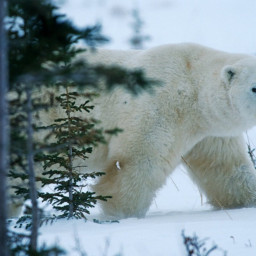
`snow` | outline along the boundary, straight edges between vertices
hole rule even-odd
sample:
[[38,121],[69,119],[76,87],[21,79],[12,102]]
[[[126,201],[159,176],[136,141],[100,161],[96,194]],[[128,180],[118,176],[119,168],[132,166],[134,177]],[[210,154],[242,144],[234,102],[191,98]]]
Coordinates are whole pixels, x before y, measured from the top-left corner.
[[[123,255],[130,255],[134,256],[141,255],[159,255],[163,256],[172,255],[186,255],[181,236],[182,230],[185,230],[185,234],[193,235],[195,231],[200,238],[209,238],[208,243],[208,250],[213,244],[217,244],[220,249],[228,251],[228,255],[251,256],[255,255],[256,238],[255,237],[255,219],[256,209],[238,209],[240,210],[218,211],[209,210],[205,211],[190,211],[186,212],[182,211],[150,213],[143,219],[133,219],[133,218],[122,220],[118,223],[104,224],[98,224],[90,222],[85,223],[83,220],[78,220],[69,222],[65,221],[60,221],[50,226],[43,227],[41,230],[42,234],[41,239],[53,242],[57,241],[60,244],[71,251],[76,245],[75,237],[78,238],[82,249],[90,255],[115,255],[119,252]],[[104,254],[106,242],[109,242],[108,254]],[[222,251],[217,251],[211,255],[223,255]],[[72,255],[78,255],[73,252]]]
[[[144,255],[165,255],[182,256],[186,254],[181,235],[183,229],[186,235],[192,236],[195,232],[202,239],[208,237],[207,244],[208,250],[214,243],[227,252],[231,256],[256,256],[256,209],[214,210],[207,203],[205,197],[201,195],[199,190],[190,180],[186,172],[182,167],[178,167],[165,186],[158,193],[146,217],[142,219],[131,218],[119,221],[119,223],[108,223],[100,224],[94,223],[92,219],[101,217],[99,209],[95,208],[89,217],[89,221],[79,220],[59,221],[51,225],[43,226],[40,230],[40,243],[53,244],[55,242],[69,251],[69,255],[81,255],[73,249],[79,247],[90,256],[105,255]],[[256,21],[256,0],[250,0],[132,0],[70,0],[65,2],[61,9],[66,14],[79,26],[93,25],[96,21],[103,23],[103,32],[113,40],[106,47],[114,49],[130,49],[129,40],[132,34],[131,25],[132,21],[131,10],[135,8],[139,9],[141,17],[145,24],[143,32],[151,37],[150,41],[145,44],[146,48],[166,43],[193,42],[230,52],[236,52],[254,54],[256,50],[256,30],[254,25]],[[247,132],[253,149],[256,145],[256,129]],[[223,251],[217,250],[210,255],[223,255]],[[119,169],[119,162],[115,163]]]

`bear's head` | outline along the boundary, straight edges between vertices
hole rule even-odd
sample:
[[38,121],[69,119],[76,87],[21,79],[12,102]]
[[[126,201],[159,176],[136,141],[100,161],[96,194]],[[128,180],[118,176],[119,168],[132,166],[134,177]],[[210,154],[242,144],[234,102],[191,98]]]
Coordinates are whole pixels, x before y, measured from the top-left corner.
[[227,91],[229,99],[233,108],[235,112],[236,117],[242,121],[247,128],[251,128],[252,126],[256,125],[256,57],[249,57],[239,61],[232,65],[228,65],[223,68],[221,72],[221,79]]

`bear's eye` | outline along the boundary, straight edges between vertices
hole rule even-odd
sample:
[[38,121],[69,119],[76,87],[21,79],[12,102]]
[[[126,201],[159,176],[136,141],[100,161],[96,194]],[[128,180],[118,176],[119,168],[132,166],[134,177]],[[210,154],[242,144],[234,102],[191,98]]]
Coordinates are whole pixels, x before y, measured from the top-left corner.
[[254,87],[251,89],[253,93],[256,93],[256,87]]

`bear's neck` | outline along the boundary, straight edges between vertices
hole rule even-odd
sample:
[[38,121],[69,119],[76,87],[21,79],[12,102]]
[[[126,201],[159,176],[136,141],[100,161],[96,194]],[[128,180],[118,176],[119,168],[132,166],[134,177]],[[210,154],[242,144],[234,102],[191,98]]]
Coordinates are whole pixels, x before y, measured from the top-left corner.
[[221,82],[216,79],[215,90],[208,90],[208,87],[205,91],[202,87],[201,93],[199,95],[198,105],[198,109],[201,114],[201,119],[205,124],[206,131],[207,136],[216,136],[220,137],[231,136],[238,136],[242,134],[245,130],[249,128],[245,121],[244,123],[240,111],[235,107],[230,98],[226,88]]

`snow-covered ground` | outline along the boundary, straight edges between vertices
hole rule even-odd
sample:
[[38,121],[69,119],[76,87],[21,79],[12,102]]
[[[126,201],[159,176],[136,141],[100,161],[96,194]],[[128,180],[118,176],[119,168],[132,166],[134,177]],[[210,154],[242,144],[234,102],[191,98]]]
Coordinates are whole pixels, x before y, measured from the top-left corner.
[[[159,191],[145,219],[131,219],[122,220],[118,223],[104,224],[97,224],[90,221],[60,221],[52,225],[45,226],[41,228],[40,242],[50,244],[57,243],[68,250],[70,255],[81,255],[75,252],[74,248],[78,247],[87,252],[88,256],[105,255],[112,256],[120,253],[127,256],[147,255],[172,256],[182,256],[186,254],[181,235],[183,229],[187,235],[191,236],[195,233],[201,238],[209,237],[206,247],[210,248],[215,242],[221,248],[227,251],[228,256],[256,256],[256,209],[242,209],[221,211],[214,211],[207,203],[205,198],[201,196],[199,190],[191,181],[182,167],[178,167],[174,174],[169,179],[165,187]],[[193,42],[201,44],[230,52],[239,52],[252,54],[256,53],[256,0],[136,0],[69,0],[63,5],[61,10],[69,16],[77,25],[82,26],[93,24],[100,21],[103,25],[103,32],[113,40],[106,47],[114,49],[130,49],[129,40],[132,34],[131,24],[133,21],[131,13],[132,9],[137,8],[145,24],[143,32],[151,37],[151,41],[145,44],[146,48],[166,43]],[[255,130],[251,130],[247,133],[254,148],[256,144]],[[98,218],[100,209],[96,208],[92,212],[90,219]],[[224,255],[222,250],[217,250],[209,255]]]

